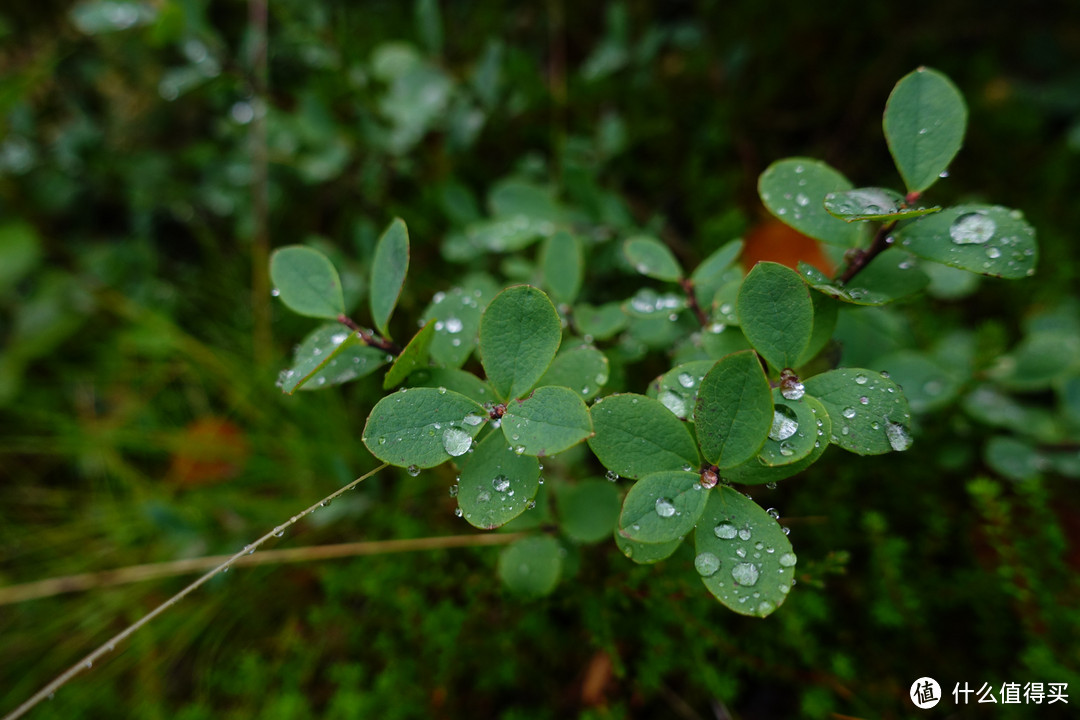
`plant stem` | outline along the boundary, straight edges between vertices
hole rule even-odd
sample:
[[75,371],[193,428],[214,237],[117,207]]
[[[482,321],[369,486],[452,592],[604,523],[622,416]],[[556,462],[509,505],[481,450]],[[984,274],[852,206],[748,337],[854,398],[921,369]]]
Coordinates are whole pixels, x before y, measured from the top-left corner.
[[680,278],[679,282],[687,297],[688,305],[694,313],[700,324],[703,328],[709,327],[710,323],[709,319],[700,306],[697,300],[693,282],[685,278]]
[[400,354],[402,350],[398,345],[362,327],[350,318],[344,315],[339,315],[336,320],[358,334],[362,341],[367,345],[381,349],[396,356]]
[[855,275],[863,269],[882,252],[890,247],[892,243],[890,235],[898,222],[894,220],[893,222],[883,225],[879,228],[869,248],[865,250],[856,250],[852,252],[847,265],[842,275],[836,279],[842,285],[847,284]]
[[46,699],[80,672],[91,667],[94,662],[113,650],[117,644],[125,640],[151,621],[218,574],[225,571],[266,542],[282,533],[303,518],[387,467],[386,463],[359,477],[268,532],[238,552],[228,557],[139,620],[111,638],[59,676],[6,716],[1,720],[15,720]]

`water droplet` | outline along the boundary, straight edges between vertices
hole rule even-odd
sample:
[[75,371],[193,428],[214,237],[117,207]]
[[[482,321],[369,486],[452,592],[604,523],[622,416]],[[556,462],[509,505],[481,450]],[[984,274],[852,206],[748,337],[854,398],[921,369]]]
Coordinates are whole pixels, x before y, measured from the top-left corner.
[[797,558],[795,554],[790,552],[788,552],[779,556],[778,559],[779,564],[783,567],[790,567],[794,566],[797,562]]
[[769,433],[769,438],[776,441],[781,441],[786,440],[797,432],[799,425],[796,419],[794,411],[785,406],[781,405],[774,410],[774,416],[772,426]]
[[380,445],[384,445],[388,439],[384,436],[380,436],[378,439],[378,444]]
[[779,511],[775,508],[768,508],[766,511],[769,516],[775,520],[779,519],[780,515]]
[[734,524],[727,522],[722,522],[714,527],[714,534],[721,539],[733,539],[737,536],[738,531]]
[[417,477],[420,473],[420,468],[416,465],[411,465],[406,468],[408,474],[413,477]]
[[458,495],[460,488],[459,484],[455,483],[455,484],[451,485],[449,489],[449,493],[450,497],[455,497]]
[[791,531],[789,527],[782,527],[782,530],[785,535],[790,535]]
[[851,407],[847,407],[842,410],[842,414],[844,418],[850,419],[854,418],[856,414],[856,410]]
[[605,474],[606,479],[611,482],[615,482],[620,478],[619,474],[609,469]]
[[791,443],[787,441],[780,442],[779,450],[780,454],[785,457],[791,457],[795,452],[795,448]]
[[709,577],[715,574],[719,569],[721,564],[719,559],[714,553],[704,552],[697,555],[695,559],[695,567],[700,575],[704,577]]
[[695,378],[688,373],[683,372],[678,374],[677,378],[680,385],[685,388],[689,388],[694,386],[696,382]]
[[277,538],[283,537],[285,533],[283,529],[274,533],[275,537],[279,537]]
[[446,319],[444,326],[447,332],[453,334],[460,333],[463,328],[463,324],[461,320],[452,316],[451,318]]
[[488,502],[491,498],[490,492],[485,491],[481,491],[477,496],[477,501],[481,503]]
[[676,514],[676,509],[672,501],[668,498],[662,497],[657,497],[655,504],[655,510],[658,515],[663,518],[668,518]]
[[658,395],[657,399],[676,416],[681,418],[686,416],[686,402],[683,398],[668,390],[665,390]]
[[454,510],[454,511],[455,516],[459,518],[463,516],[463,512],[462,508],[458,507]]
[[746,552],[745,548],[740,547],[735,550],[737,556],[741,558],[745,558],[746,556]]
[[525,448],[523,445],[519,445],[514,448],[514,450],[515,454],[520,455],[521,455],[525,452]]
[[475,426],[479,425],[485,420],[482,416],[472,413],[470,413],[464,416],[463,421],[466,425]]
[[781,385],[781,394],[785,399],[792,400],[799,400],[805,395],[805,389],[803,383],[796,381]]
[[1002,256],[1001,250],[995,247],[988,247],[985,252],[988,257],[992,259],[996,259]]
[[859,400],[860,404],[865,405],[867,405],[869,401],[868,397],[864,396],[863,396],[859,398]]
[[810,201],[808,197],[804,193],[800,193],[796,195],[795,200],[799,206],[804,207],[808,205]]
[[754,564],[745,562],[736,564],[731,571],[732,578],[738,583],[743,586],[753,586],[757,581],[760,573]]
[[910,435],[903,425],[886,420],[885,432],[890,445],[894,451],[906,451],[912,444],[912,439]]
[[861,385],[865,385],[868,380],[867,376],[863,374],[857,374],[855,377],[856,384]]
[[492,487],[498,492],[503,493],[510,489],[510,482],[505,475],[499,475],[492,479]]
[[280,296],[280,289],[278,288],[273,288],[271,291],[271,296],[276,297]]
[[445,430],[442,440],[444,448],[449,455],[456,457],[463,455],[471,448],[473,440],[469,434],[460,429],[451,427]]
[[749,540],[752,536],[752,531],[748,527],[744,527],[738,530],[738,534],[739,538],[745,541]]
[[775,605],[768,601],[762,601],[757,608],[757,614],[760,616],[766,616],[772,613],[775,609]]
[[961,214],[951,225],[949,231],[953,244],[983,244],[992,238],[996,230],[996,224],[994,220],[978,212]]

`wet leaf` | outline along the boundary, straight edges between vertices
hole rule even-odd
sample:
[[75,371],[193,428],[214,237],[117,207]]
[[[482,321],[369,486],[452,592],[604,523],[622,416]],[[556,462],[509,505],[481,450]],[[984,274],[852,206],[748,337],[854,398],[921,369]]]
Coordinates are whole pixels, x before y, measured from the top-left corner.
[[426,323],[434,321],[434,334],[430,348],[431,357],[436,363],[449,367],[460,367],[468,358],[476,346],[480,320],[486,301],[484,294],[478,289],[471,290],[457,287],[449,291],[436,293],[421,316],[421,322]]
[[488,306],[481,319],[479,340],[482,363],[489,382],[503,400],[517,398],[526,394],[546,371],[557,351],[561,340],[561,326],[557,312],[545,294],[532,286],[520,285],[508,288],[497,295]]
[[778,370],[795,366],[807,347],[813,333],[814,311],[809,289],[796,272],[780,264],[769,262],[760,262],[752,269],[743,282],[738,296],[737,311],[742,332],[761,356]]
[[682,270],[677,260],[668,247],[655,238],[644,236],[635,236],[625,241],[623,245],[623,252],[630,265],[643,275],[665,281],[678,281],[682,276]]
[[555,455],[581,442],[592,435],[592,424],[588,409],[577,392],[566,387],[551,386],[538,388],[527,398],[507,403],[501,426],[504,434],[516,453],[534,456]]
[[777,521],[751,500],[732,488],[720,486],[709,494],[708,503],[695,531],[695,567],[707,589],[724,605],[737,613],[750,616],[765,617],[774,612],[786,599],[791,588],[797,560],[790,542]]
[[806,235],[830,244],[853,248],[864,234],[860,225],[847,223],[829,214],[823,204],[826,194],[851,190],[853,186],[843,175],[823,162],[807,158],[790,158],[775,162],[766,169],[759,178],[758,188],[761,199],[770,212],[785,223]]
[[1019,212],[1000,206],[974,205],[960,205],[904,224],[892,234],[903,248],[923,258],[984,275],[1014,279],[1034,275],[1038,256],[1035,232]]
[[946,169],[961,147],[966,128],[967,109],[962,96],[953,83],[941,73],[921,66],[900,80],[894,88],[887,102],[883,120],[885,137],[897,167],[909,191],[924,191],[933,184]]
[[807,347],[797,362],[796,367],[802,366],[818,355],[831,339],[837,323],[838,315],[838,303],[831,297],[819,292],[813,292],[811,296],[814,314],[812,335]]
[[410,341],[397,357],[385,376],[383,384],[383,389],[390,389],[400,384],[409,374],[418,369],[426,366],[428,362],[430,346],[435,333],[435,322],[429,321]]
[[389,338],[388,323],[398,300],[408,269],[410,252],[408,231],[403,220],[396,218],[390,224],[379,239],[372,260],[369,285],[371,313],[374,325],[383,336]]
[[298,245],[279,248],[271,255],[270,266],[271,280],[283,303],[293,311],[303,316],[334,319],[345,312],[343,293],[337,271],[327,257],[314,249]]
[[698,472],[665,471],[646,475],[632,486],[624,501],[619,520],[619,533],[632,540],[642,543],[665,543],[677,540],[691,531],[704,509],[709,491],[701,486]]
[[481,405],[459,393],[433,388],[413,388],[396,392],[381,399],[374,407],[368,417],[362,437],[365,446],[380,460],[401,467],[415,466],[421,468],[433,467],[465,453],[487,419],[487,414]]
[[813,453],[815,443],[829,440],[818,425],[817,409],[812,403],[804,402],[805,396],[798,400],[789,400],[783,397],[778,387],[773,392],[774,412],[772,428],[758,456],[758,460],[761,464],[772,467],[793,464]]
[[696,446],[686,426],[672,415],[661,403],[645,396],[632,394],[614,394],[597,401],[590,409],[595,435],[588,440],[590,448],[605,467],[621,476],[637,479],[657,471],[696,469],[700,461]]
[[320,389],[337,385],[366,376],[387,362],[387,352],[364,345],[357,335],[338,323],[329,323],[319,327],[305,338],[295,352],[293,365],[279,376],[279,385],[285,393],[291,394],[298,389]]
[[587,346],[565,349],[558,353],[550,366],[537,383],[538,386],[563,386],[575,391],[583,400],[589,400],[596,396],[604,385],[608,382],[609,372],[609,361],[604,354],[595,348]]
[[884,252],[877,256],[846,285],[842,286],[829,278],[816,268],[805,263],[799,263],[799,272],[813,289],[841,302],[857,305],[876,306],[887,304],[919,292],[927,286],[929,280],[909,254],[893,250]]
[[688,420],[692,421],[697,399],[698,388],[702,379],[715,363],[711,360],[701,360],[682,364],[675,367],[650,384],[649,396],[656,399],[681,420]]
[[409,382],[411,386],[436,388],[441,387],[457,392],[481,404],[497,402],[497,398],[492,388],[485,382],[471,373],[455,368],[433,368],[416,369],[409,376]]
[[742,351],[727,356],[718,361],[700,384],[695,415],[697,436],[706,461],[723,468],[735,466],[757,455],[767,437],[773,421],[773,404],[769,384],[756,354],[751,351]]
[[879,373],[859,368],[844,368],[826,372],[803,381],[806,393],[818,399],[825,407],[832,421],[831,442],[844,449],[860,455],[871,455],[907,450],[912,443],[910,431],[910,414],[907,400],[895,382]]
[[627,317],[619,303],[608,303],[601,306],[594,306],[586,304],[580,304],[574,307],[573,314],[574,324],[580,334],[598,340],[604,340],[609,339],[622,330],[627,325]]
[[458,501],[464,519],[476,528],[489,529],[501,526],[523,513],[538,492],[540,467],[535,457],[524,456],[514,453],[500,432],[491,433],[475,446],[472,452],[464,456],[460,466]]
[[668,558],[678,549],[684,538],[680,538],[664,543],[658,543],[654,544],[637,542],[623,536],[616,530],[614,537],[619,550],[629,559],[638,564],[652,564]]
[[800,402],[812,409],[815,421],[821,421],[822,425],[816,428],[820,433],[810,454],[795,463],[776,466],[768,466],[755,457],[737,466],[723,470],[720,476],[727,482],[739,484],[763,484],[776,482],[797,475],[818,460],[828,447],[832,431],[832,423],[824,406],[812,396],[804,395]]
[[512,543],[501,551],[498,562],[498,574],[502,582],[511,593],[532,598],[538,598],[549,594],[555,589],[562,571],[564,550],[556,539],[549,536],[539,535],[520,539]]

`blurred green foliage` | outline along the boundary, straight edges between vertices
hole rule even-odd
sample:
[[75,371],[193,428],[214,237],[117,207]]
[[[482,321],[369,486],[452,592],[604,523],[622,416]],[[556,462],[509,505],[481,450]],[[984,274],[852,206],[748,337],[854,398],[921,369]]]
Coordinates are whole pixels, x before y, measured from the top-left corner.
[[[932,277],[928,295],[899,307],[840,313],[841,361],[855,367],[898,355],[926,393],[916,447],[904,455],[850,462],[828,455],[806,475],[756,497],[781,509],[799,544],[799,591],[767,622],[732,615],[698,590],[688,548],[654,567],[635,567],[609,544],[569,546],[558,593],[538,602],[509,597],[496,581],[496,549],[464,549],[246,570],[221,576],[33,712],[36,717],[725,717],[905,717],[909,683],[926,674],[943,683],[1080,682],[1077,609],[1080,517],[1074,479],[1080,416],[1075,345],[1077,257],[1072,235],[1080,217],[1080,9],[1053,1],[1027,12],[963,2],[905,15],[893,5],[720,3],[307,2],[276,0],[269,7],[268,93],[248,61],[258,44],[246,3],[191,0],[49,2],[0,9],[0,585],[233,550],[375,464],[358,441],[363,419],[380,394],[372,383],[282,398],[272,383],[309,325],[274,309],[272,347],[260,348],[258,306],[271,298],[252,296],[256,127],[265,119],[271,242],[309,244],[332,256],[350,309],[366,290],[366,268],[378,233],[395,215],[408,218],[416,286],[450,290],[446,264],[455,260],[514,279],[532,267],[443,240],[487,216],[482,201],[509,176],[551,186],[555,201],[585,210],[600,226],[589,275],[612,279],[587,293],[595,305],[626,298],[633,286],[617,279],[617,235],[642,227],[660,235],[689,266],[759,223],[756,177],[772,160],[792,155],[821,157],[867,184],[898,185],[877,121],[888,87],[919,63],[942,69],[964,92],[972,118],[965,146],[936,191],[942,202],[1001,201],[1023,209],[1040,234],[1040,272],[1027,281],[968,283],[945,271]],[[183,586],[177,579],[7,605],[0,613],[0,679],[6,712],[98,643]],[[445,472],[413,477],[386,472],[312,517],[285,540],[305,544],[462,533]],[[545,469],[551,488],[583,480],[572,456]],[[406,293],[391,326],[419,319],[430,294]],[[639,388],[652,377],[620,377],[614,367],[612,384]],[[1024,706],[996,706],[1001,718],[1031,716]],[[956,368],[979,382],[948,385]]]

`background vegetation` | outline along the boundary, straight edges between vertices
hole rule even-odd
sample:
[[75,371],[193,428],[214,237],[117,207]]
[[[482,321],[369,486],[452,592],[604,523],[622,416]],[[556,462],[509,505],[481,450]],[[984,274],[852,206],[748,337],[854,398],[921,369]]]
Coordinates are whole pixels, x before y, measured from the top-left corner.
[[[35,711],[36,717],[357,717],[644,718],[899,717],[908,713],[907,686],[925,674],[943,683],[1064,682],[1080,692],[1080,508],[1074,480],[1080,412],[1076,229],[1080,216],[1080,8],[1062,1],[1011,7],[962,2],[931,8],[841,1],[828,6],[708,2],[270,2],[266,39],[259,33],[259,1],[42,2],[0,9],[0,585],[231,551],[376,464],[358,441],[364,416],[381,394],[370,381],[286,398],[273,382],[310,323],[270,303],[265,247],[308,241],[333,256],[354,299],[360,295],[373,240],[396,214],[407,219],[414,248],[410,278],[394,322],[405,336],[432,294],[477,267],[509,280],[530,276],[527,262],[489,255],[458,265],[441,241],[478,214],[492,185],[512,173],[549,183],[608,228],[596,248],[634,227],[652,228],[691,266],[724,241],[766,233],[756,178],[771,161],[792,155],[820,156],[861,185],[898,183],[880,131],[880,110],[895,80],[922,63],[945,71],[965,95],[971,112],[966,146],[934,193],[944,202],[972,199],[1021,207],[1040,234],[1040,272],[1025,281],[948,285],[845,331],[844,364],[861,365],[896,347],[965,349],[975,378],[998,377],[1010,394],[986,412],[967,383],[922,419],[913,450],[875,460],[831,452],[803,476],[754,495],[781,510],[800,557],[798,586],[780,612],[763,621],[731,614],[698,588],[688,549],[655,567],[633,566],[609,542],[569,548],[572,573],[547,600],[525,601],[506,594],[495,578],[496,548],[469,548],[234,570],[186,601]],[[7,711],[93,647],[183,586],[179,577],[0,606],[0,711]],[[281,546],[470,533],[454,514],[447,466],[419,475],[385,471],[288,534]],[[595,302],[627,298],[638,281],[608,273],[587,292]],[[544,470],[552,487],[601,470],[569,459]],[[639,392],[652,377],[647,368],[616,381]],[[1030,349],[1031,338],[1049,327],[1062,342]],[[1042,360],[1009,374],[998,359],[1012,350],[1013,361]],[[995,717],[1029,717],[1029,706],[998,706]],[[1018,441],[1002,460],[990,436]]]

